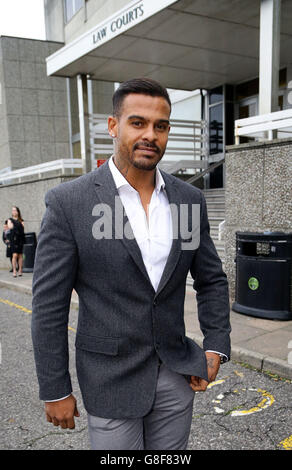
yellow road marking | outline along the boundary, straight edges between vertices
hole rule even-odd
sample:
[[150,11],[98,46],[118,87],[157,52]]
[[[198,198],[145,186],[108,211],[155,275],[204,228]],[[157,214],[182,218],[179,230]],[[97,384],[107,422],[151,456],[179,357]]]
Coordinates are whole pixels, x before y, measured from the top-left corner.
[[291,436],[285,439],[278,444],[278,446],[282,446],[285,450],[292,450],[292,434]]
[[31,314],[32,312],[32,310],[30,310],[22,306],[10,301],[6,299],[0,298],[0,301],[3,303],[19,309],[25,312],[26,313]]
[[[245,410],[234,410],[230,412],[230,416],[243,416],[255,413],[267,408],[273,404],[275,400],[273,396],[268,392],[259,388],[260,389],[255,389],[251,388],[247,389],[244,388],[240,391],[253,391],[261,394],[263,398],[262,401],[255,406],[249,409]],[[213,403],[220,404],[226,395],[226,392],[218,395],[215,400],[212,400]],[[224,409],[214,406],[215,411],[218,413],[225,413]],[[235,389],[232,393],[240,394],[239,390]]]
[[238,410],[231,412],[231,416],[239,416],[246,415],[261,411],[261,410],[265,409],[273,404],[275,400],[273,396],[274,395],[272,395],[266,391],[261,389],[253,390],[255,389],[248,389],[252,391],[257,391],[257,392],[262,394],[263,398],[263,400],[254,407],[251,408],[247,410]]
[[219,379],[219,380],[211,382],[212,383],[209,383],[207,387],[208,389],[213,387],[214,386],[218,385],[224,382],[226,380],[224,379]]
[[[22,306],[10,301],[6,299],[4,299],[0,297],[0,302],[1,302],[12,307],[14,307],[28,314],[32,314],[32,310],[26,308]],[[72,331],[76,333],[76,329],[75,329],[72,327],[68,326],[68,330]]]

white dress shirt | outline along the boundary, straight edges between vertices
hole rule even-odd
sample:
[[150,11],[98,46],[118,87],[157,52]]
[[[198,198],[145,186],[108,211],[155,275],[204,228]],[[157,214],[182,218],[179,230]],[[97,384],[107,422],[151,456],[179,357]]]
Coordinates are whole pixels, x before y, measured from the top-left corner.
[[[155,187],[148,208],[148,220],[144,210],[139,193],[132,187],[116,166],[112,156],[109,161],[109,167],[113,177],[119,195],[138,245],[140,249],[144,264],[153,287],[156,292],[172,245],[173,232],[171,212],[167,195],[165,189],[165,183],[160,171],[156,167]],[[59,401],[68,397],[69,395],[58,399],[49,401]],[[220,352],[207,350],[210,352],[221,354]]]
[[112,156],[109,161],[109,167],[115,182],[121,201],[123,205],[134,235],[141,252],[142,258],[150,280],[156,292],[172,245],[172,218],[168,199],[166,193],[164,180],[158,168],[156,168],[156,174],[155,187],[148,208],[148,220],[142,204],[139,193],[134,189],[116,167]]

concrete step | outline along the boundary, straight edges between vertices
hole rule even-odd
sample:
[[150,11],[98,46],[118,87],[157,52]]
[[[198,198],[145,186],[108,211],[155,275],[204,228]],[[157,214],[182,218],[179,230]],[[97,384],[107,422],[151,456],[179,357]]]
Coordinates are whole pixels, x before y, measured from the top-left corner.
[[225,219],[221,218],[220,217],[220,221],[214,221],[216,222],[214,222],[211,218],[211,222],[209,218],[210,230],[216,232],[216,234],[218,234],[219,224],[220,222],[221,221]]
[[223,221],[225,218],[225,212],[224,208],[222,209],[211,209],[207,208],[208,212],[208,217],[216,218],[220,217]]
[[204,195],[206,198],[213,197],[225,197],[225,190],[223,189],[214,189],[210,190],[203,190]]
[[225,209],[225,200],[223,197],[222,200],[219,200],[219,198],[214,198],[214,201],[212,201],[206,200],[207,206],[214,207],[214,208],[218,207],[221,208],[219,207],[224,207]]
[[218,240],[218,235],[216,238],[216,235],[215,235],[211,236],[211,237],[215,245],[221,247],[225,247],[225,241],[223,240]]
[[213,203],[218,203],[226,205],[225,204],[225,198],[220,196],[210,196],[205,198],[206,200],[207,205]]
[[210,235],[214,242],[216,241],[216,242],[218,241],[219,243],[218,237],[219,239],[218,234],[218,228],[214,229],[210,228]]
[[216,216],[212,216],[208,215],[208,217],[210,225],[211,226],[215,227],[216,225],[218,226],[220,222],[224,220],[224,217]]
[[219,217],[211,215],[208,214],[208,216],[210,227],[215,227],[213,228],[217,227],[218,229],[218,226],[222,220],[226,219],[225,218],[225,214],[223,217]]
[[218,254],[223,264],[225,259],[225,242],[218,239],[218,231],[219,225],[225,218],[225,188],[214,188],[214,189],[203,190],[206,201],[208,213],[208,217],[210,226],[210,235],[213,241]]
[[[211,221],[211,223],[209,220],[210,226],[210,231],[211,235],[217,235],[218,237],[219,224],[220,222],[217,222],[215,223]],[[220,219],[221,222],[223,219]]]
[[209,188],[203,190],[205,194],[206,193],[214,193],[218,192],[221,193],[219,192],[223,193],[225,192],[225,188],[210,188],[208,189]]

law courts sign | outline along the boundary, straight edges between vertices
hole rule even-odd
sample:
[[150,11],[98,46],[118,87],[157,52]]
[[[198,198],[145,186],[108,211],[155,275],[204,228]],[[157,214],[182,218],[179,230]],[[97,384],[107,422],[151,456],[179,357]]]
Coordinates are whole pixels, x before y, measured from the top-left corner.
[[105,21],[91,29],[47,58],[47,75],[57,74],[58,71],[71,64],[117,36],[125,32],[134,26],[149,18],[160,11],[177,2],[177,0],[136,0],[131,2],[124,8],[105,20]]
[[144,9],[144,1],[140,1],[138,5],[133,7],[122,14],[101,28],[94,32],[92,38],[94,44],[98,44],[104,39],[106,39],[108,34],[115,33],[119,31],[123,31],[126,26],[136,24],[136,20],[140,18],[143,20],[145,10]]

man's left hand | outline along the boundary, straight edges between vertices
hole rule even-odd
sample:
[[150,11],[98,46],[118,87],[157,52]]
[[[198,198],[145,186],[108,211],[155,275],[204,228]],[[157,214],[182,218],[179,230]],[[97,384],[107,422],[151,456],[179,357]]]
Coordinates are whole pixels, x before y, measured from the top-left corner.
[[205,352],[207,362],[207,366],[209,382],[200,377],[195,376],[191,376],[191,380],[190,385],[193,391],[204,391],[206,390],[209,383],[215,380],[216,377],[220,366],[220,357],[218,354],[211,352]]

